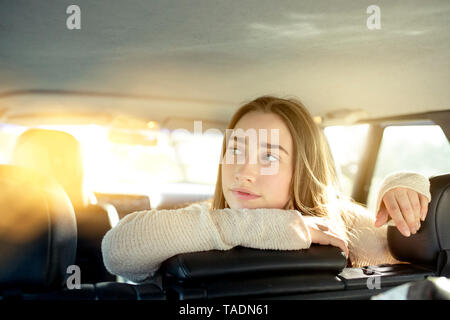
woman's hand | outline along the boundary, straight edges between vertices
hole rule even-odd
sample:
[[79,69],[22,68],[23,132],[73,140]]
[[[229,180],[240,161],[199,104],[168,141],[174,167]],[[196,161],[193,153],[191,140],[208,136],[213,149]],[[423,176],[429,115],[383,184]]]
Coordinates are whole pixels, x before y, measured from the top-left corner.
[[303,216],[305,222],[310,232],[311,236],[311,243],[317,243],[323,245],[331,245],[340,248],[345,254],[347,258],[349,256],[348,243],[343,239],[329,229],[327,222],[324,218],[308,216]]
[[386,223],[392,218],[400,232],[408,238],[411,234],[415,234],[421,227],[420,221],[424,221],[428,210],[428,199],[423,195],[409,188],[398,187],[390,190],[385,193],[382,199],[380,208],[376,215],[375,227],[380,227]]

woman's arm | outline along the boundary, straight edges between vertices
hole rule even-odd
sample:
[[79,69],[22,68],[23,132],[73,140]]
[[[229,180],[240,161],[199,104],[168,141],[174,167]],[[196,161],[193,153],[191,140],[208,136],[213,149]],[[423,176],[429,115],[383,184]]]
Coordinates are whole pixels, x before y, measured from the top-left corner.
[[387,264],[397,264],[401,262],[393,258],[389,250],[387,240],[387,225],[377,228],[374,226],[375,220],[375,215],[366,208],[353,202],[351,205],[351,214],[354,215],[352,225],[348,226],[349,230],[349,237],[348,241],[349,251],[350,252],[349,257],[353,267],[361,267],[370,265]]
[[152,210],[136,212],[128,215],[121,220],[116,227],[107,232],[102,242],[102,251],[105,266],[110,273],[122,276],[136,282],[142,281],[153,272],[157,270],[163,261],[175,255],[182,253],[216,250],[228,250],[239,245],[247,247],[262,249],[295,250],[310,247],[311,239],[309,231],[300,213],[293,210],[269,209],[245,209],[237,210],[227,209],[211,211],[208,204],[194,204],[188,207],[175,210]]
[[392,218],[396,226],[403,235],[407,237],[415,233],[420,229],[421,221],[425,220],[428,209],[428,204],[431,200],[429,179],[417,173],[396,173],[387,177],[384,181],[378,195],[376,213],[376,221],[375,226],[382,226]]
[[[350,235],[349,244],[350,258],[354,267],[379,264],[393,264],[401,262],[393,258],[389,251],[387,241],[387,224],[380,227],[375,227],[376,214],[371,212],[363,206],[356,204],[351,204],[349,210],[353,217],[353,222],[349,227]],[[381,206],[385,195],[392,190],[396,188],[406,188],[424,196],[430,201],[431,197],[429,189],[430,187],[428,179],[420,174],[408,172],[400,172],[389,175],[385,178],[380,188],[377,199],[377,213]]]

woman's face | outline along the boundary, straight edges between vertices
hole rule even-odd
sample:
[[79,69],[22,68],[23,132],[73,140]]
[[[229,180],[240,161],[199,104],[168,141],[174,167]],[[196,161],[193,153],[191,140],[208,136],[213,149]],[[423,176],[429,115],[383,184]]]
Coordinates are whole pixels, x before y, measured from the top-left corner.
[[[227,147],[222,163],[222,189],[226,201],[231,209],[248,208],[284,208],[289,200],[290,192],[290,184],[293,172],[293,141],[289,129],[277,114],[253,111],[244,115],[236,124],[233,136],[228,140]],[[235,157],[234,161],[230,161],[233,155]],[[247,134],[250,132],[255,135]]]

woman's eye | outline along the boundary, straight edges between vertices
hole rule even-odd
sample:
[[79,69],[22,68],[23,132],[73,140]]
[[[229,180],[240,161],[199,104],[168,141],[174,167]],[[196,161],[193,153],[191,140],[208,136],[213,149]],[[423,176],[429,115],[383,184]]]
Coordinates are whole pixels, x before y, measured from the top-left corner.
[[231,147],[227,149],[230,150],[228,151],[235,155],[240,155],[241,153],[241,151],[236,147]]
[[264,153],[263,160],[271,162],[274,162],[280,160],[277,157],[270,153],[266,153],[265,155]]

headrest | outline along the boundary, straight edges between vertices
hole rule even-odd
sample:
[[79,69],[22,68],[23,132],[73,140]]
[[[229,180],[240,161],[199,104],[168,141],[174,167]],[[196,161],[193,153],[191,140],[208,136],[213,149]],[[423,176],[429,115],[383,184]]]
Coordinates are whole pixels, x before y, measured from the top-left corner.
[[417,233],[408,237],[404,237],[395,226],[389,226],[387,236],[389,248],[392,255],[396,259],[428,267],[434,270],[438,269],[437,263],[439,255],[447,250],[450,250],[450,174],[446,174],[430,178],[431,203],[429,203],[428,212],[425,221],[421,222],[421,227]]
[[288,272],[326,272],[338,275],[346,266],[346,257],[338,247],[318,245],[313,244],[309,249],[305,250],[284,251],[274,250],[261,250],[237,246],[231,250],[223,251],[216,250],[210,251],[180,254],[165,261],[161,266],[160,270],[165,277],[172,278],[179,280],[188,280],[212,277],[231,276],[244,274],[269,273],[273,276],[282,275]]
[[25,291],[59,288],[65,283],[68,266],[74,264],[76,251],[77,235],[75,215],[70,201],[63,189],[55,180],[43,176],[27,168],[0,164],[0,292],[12,288]]
[[83,186],[83,176],[84,174],[81,147],[77,139],[68,133],[61,131],[34,128],[28,130],[21,134],[17,140],[13,155],[12,164],[30,168],[35,170],[46,176],[52,176],[62,185],[75,207],[83,207],[87,202]]

